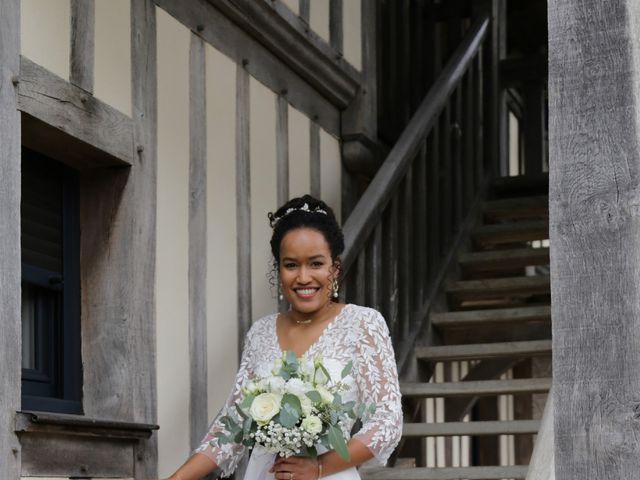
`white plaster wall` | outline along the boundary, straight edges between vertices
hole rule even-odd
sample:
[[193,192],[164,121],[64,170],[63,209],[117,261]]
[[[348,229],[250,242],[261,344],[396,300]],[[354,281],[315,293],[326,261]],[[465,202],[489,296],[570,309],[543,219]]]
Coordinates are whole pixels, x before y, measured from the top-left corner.
[[312,30],[316,32],[323,39],[328,42],[330,37],[329,30],[329,22],[330,16],[329,12],[330,0],[310,0],[310,6],[309,23]]
[[309,193],[310,189],[310,121],[308,117],[290,105],[288,109],[289,143],[289,195],[291,199]]
[[157,277],[156,282],[158,411],[158,421],[161,428],[158,434],[158,457],[159,473],[162,478],[172,473],[189,455],[188,422],[189,379],[188,330],[188,199],[189,144],[188,117],[189,94],[188,87],[190,31],[160,9],[156,8],[157,17],[158,61],[158,171],[157,230]]
[[282,0],[282,3],[286,5],[290,10],[296,14],[299,14],[299,0]]
[[321,181],[321,197],[334,211],[339,222],[341,222],[341,159],[340,144],[337,139],[325,131],[321,129],[320,134]]
[[343,42],[344,58],[358,70],[362,70],[362,23],[361,8],[362,10],[361,0],[343,0]]
[[95,0],[95,60],[94,95],[127,115],[131,115],[131,55],[130,0]]
[[271,234],[267,213],[277,209],[276,159],[276,139],[275,135],[276,113],[276,94],[252,77],[250,81],[250,121],[251,207],[251,233],[252,297],[253,319],[272,313],[277,309],[276,291],[271,288],[267,275],[270,269],[271,257],[269,242]]
[[212,47],[206,46],[207,116],[207,287],[208,413],[211,420],[215,416],[225,401],[232,386],[237,366],[237,293],[236,201],[235,148],[236,88],[236,64]]
[[66,80],[69,78],[70,66],[70,0],[21,0],[21,53],[33,61]]

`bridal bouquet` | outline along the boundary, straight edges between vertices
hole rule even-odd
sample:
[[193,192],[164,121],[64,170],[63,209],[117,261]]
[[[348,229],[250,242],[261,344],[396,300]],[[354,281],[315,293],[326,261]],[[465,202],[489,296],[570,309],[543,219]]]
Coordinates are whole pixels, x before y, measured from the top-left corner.
[[342,402],[341,393],[347,389],[342,381],[352,370],[352,361],[343,367],[340,380],[334,382],[320,356],[311,361],[296,357],[294,353],[289,351],[276,361],[272,375],[266,378],[252,378],[242,388],[243,399],[235,404],[235,408],[220,419],[228,432],[217,432],[215,436],[219,444],[235,442],[251,447],[257,444],[282,457],[297,456],[317,457],[316,445],[322,445],[328,449],[334,449],[347,461],[349,456],[342,426],[347,418],[361,418],[365,413],[374,414],[375,403],[368,407],[363,404],[356,406],[354,401]]

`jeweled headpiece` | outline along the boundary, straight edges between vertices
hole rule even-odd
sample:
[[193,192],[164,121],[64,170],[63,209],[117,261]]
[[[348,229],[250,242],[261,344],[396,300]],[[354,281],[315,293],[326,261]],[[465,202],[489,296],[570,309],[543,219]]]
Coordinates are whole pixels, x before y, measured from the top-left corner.
[[319,213],[327,215],[326,211],[318,206],[313,209],[312,210],[306,202],[300,207],[296,208],[292,207],[287,209],[283,214],[277,217],[274,216],[271,220],[271,224],[272,228],[275,228],[276,224],[283,218],[295,211],[301,211],[309,213]]

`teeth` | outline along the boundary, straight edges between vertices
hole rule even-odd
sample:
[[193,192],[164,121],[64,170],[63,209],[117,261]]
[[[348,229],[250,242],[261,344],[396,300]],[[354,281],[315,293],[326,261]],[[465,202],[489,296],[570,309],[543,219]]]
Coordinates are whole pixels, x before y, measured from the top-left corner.
[[308,295],[313,293],[317,290],[316,289],[310,288],[306,289],[298,289],[297,292],[303,295]]

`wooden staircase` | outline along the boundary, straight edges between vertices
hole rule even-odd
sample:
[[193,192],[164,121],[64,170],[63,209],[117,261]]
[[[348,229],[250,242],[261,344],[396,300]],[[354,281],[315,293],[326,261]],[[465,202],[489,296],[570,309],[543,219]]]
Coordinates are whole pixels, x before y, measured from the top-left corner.
[[[449,311],[430,314],[431,322],[443,344],[415,348],[414,355],[431,377],[426,383],[405,383],[401,385],[404,401],[411,408],[405,408],[405,422],[412,409],[421,413],[404,425],[401,458],[420,452],[415,462],[400,458],[395,467],[363,470],[361,475],[367,480],[491,479],[525,479],[528,465],[510,465],[501,458],[498,465],[474,465],[473,452],[469,453],[470,465],[463,465],[447,453],[447,465],[425,467],[428,445],[423,438],[470,436],[469,450],[479,447],[479,439],[504,435],[528,435],[529,446],[540,425],[539,416],[533,419],[533,409],[529,408],[530,418],[479,418],[473,414],[473,405],[480,399],[498,402],[498,395],[514,395],[531,405],[532,395],[547,393],[552,383],[546,372],[544,378],[510,378],[513,367],[533,359],[551,356],[549,248],[541,243],[548,238],[548,176],[501,178],[494,182],[488,201],[483,204],[482,222],[472,233],[473,251],[459,255],[460,278],[445,287]],[[441,399],[440,407],[444,406],[446,421],[434,422],[416,421],[424,418],[428,399]],[[466,374],[435,379],[436,365],[441,364],[440,373],[456,362],[467,365]]]

